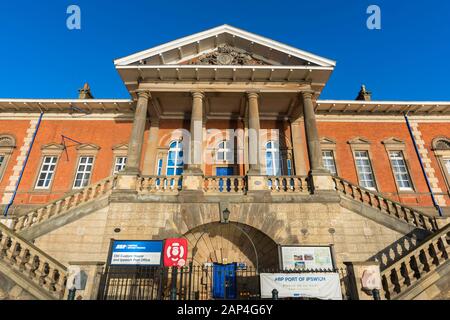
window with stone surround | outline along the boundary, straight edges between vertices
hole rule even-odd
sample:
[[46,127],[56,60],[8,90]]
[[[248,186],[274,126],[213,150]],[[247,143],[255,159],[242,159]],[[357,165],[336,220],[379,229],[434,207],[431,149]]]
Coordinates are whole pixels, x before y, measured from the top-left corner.
[[82,144],[77,146],[78,156],[73,185],[73,189],[79,189],[83,188],[87,186],[91,183],[92,174],[94,168],[95,158],[100,149],[101,148],[97,146],[92,144]]
[[433,151],[437,159],[443,176],[447,187],[448,192],[450,195],[450,138],[444,137],[439,137],[434,139],[432,143]]
[[361,186],[366,188],[375,190],[376,188],[375,182],[374,175],[371,162],[367,151],[355,151],[355,160],[358,173],[359,182]]
[[35,189],[49,189],[54,176],[55,171],[58,158],[57,156],[45,156],[43,159],[38,176],[38,178],[36,184]]
[[14,137],[10,135],[0,135],[0,182],[2,179],[7,165],[11,155],[13,153],[14,149],[16,146]]
[[398,186],[400,190],[412,190],[412,185],[410,175],[402,151],[390,151],[389,156],[395,179]]
[[231,142],[228,140],[223,140],[218,144],[216,154],[216,160],[219,162],[233,162],[233,150]]
[[78,189],[83,188],[89,185],[90,180],[92,172],[94,161],[94,157],[87,156],[83,156],[79,158],[79,160],[73,188]]
[[323,163],[324,167],[333,175],[337,175],[336,165],[334,156],[334,152],[331,150],[324,150],[322,151]]
[[124,170],[126,165],[127,159],[128,158],[123,156],[119,156],[115,158],[114,173],[115,174],[120,172]]
[[373,190],[378,190],[378,185],[372,163],[373,158],[371,152],[371,142],[366,139],[361,137],[357,137],[349,141],[348,142],[352,151],[355,163],[355,167],[358,179],[359,185],[368,189]]

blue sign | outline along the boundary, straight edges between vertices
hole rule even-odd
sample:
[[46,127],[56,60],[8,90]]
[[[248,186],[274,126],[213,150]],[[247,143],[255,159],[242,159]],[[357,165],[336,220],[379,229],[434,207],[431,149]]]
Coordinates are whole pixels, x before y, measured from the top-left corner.
[[138,241],[118,240],[114,240],[112,246],[110,265],[117,266],[160,266],[163,247],[163,241]]

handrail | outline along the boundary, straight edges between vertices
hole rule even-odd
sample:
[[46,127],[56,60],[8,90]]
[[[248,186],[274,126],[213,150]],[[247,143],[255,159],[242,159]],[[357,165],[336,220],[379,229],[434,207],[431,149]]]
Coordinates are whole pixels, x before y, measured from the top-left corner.
[[422,278],[433,271],[439,266],[448,263],[450,244],[450,223],[439,232],[431,236],[419,246],[396,262],[387,268],[381,273],[384,293],[387,299],[391,299],[405,291],[416,283]]
[[82,189],[73,192],[49,203],[43,206],[36,208],[29,212],[21,216],[14,219],[13,222],[12,229],[16,232],[18,232],[54,217],[61,215],[69,210],[94,200],[98,199],[98,198],[110,193],[118,176],[113,176],[104,179]]
[[439,228],[435,217],[431,217],[418,210],[390,199],[375,191],[359,186],[339,177],[333,176],[332,178],[335,184],[336,190],[342,194],[354,199],[388,214],[389,215],[406,222],[414,226],[433,232],[437,231]]
[[54,297],[59,299],[63,298],[66,286],[67,276],[67,268],[62,264],[20,236],[4,225],[0,223],[0,259],[16,271],[21,274],[27,279]]

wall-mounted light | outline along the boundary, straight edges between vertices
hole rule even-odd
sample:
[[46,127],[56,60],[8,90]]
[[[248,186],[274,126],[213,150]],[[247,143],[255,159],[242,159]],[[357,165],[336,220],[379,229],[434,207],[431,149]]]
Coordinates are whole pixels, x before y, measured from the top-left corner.
[[226,209],[222,211],[221,217],[221,221],[219,221],[223,224],[228,224],[229,222],[229,220],[230,212],[228,208],[226,208]]

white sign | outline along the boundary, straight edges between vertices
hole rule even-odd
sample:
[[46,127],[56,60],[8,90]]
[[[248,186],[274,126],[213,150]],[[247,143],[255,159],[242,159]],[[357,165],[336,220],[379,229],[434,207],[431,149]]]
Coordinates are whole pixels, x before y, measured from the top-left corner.
[[324,300],[342,300],[342,296],[340,282],[340,278],[338,273],[315,273],[269,274],[265,273],[260,275],[261,291],[261,298],[272,298],[272,292],[275,288],[278,292],[278,298],[314,298]]
[[332,256],[330,247],[320,246],[315,247],[309,246],[282,246],[281,249],[282,269],[285,270],[334,270]]

